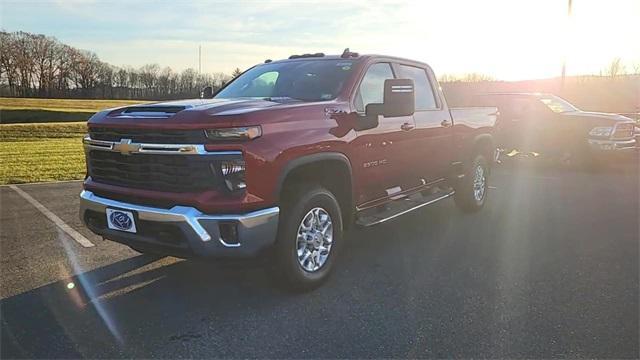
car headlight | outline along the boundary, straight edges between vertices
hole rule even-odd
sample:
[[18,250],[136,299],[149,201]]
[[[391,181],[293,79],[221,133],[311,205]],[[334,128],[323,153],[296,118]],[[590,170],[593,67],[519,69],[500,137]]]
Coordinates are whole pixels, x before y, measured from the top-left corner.
[[210,129],[204,131],[208,139],[219,141],[230,141],[249,140],[257,138],[262,135],[262,131],[260,126],[251,126],[247,127],[236,127],[230,128]]
[[590,130],[589,134],[590,136],[599,137],[607,137],[611,136],[613,129],[612,127],[596,127]]
[[246,168],[245,161],[241,159],[235,160],[226,160],[219,163],[219,168],[224,180],[225,184],[230,191],[242,190],[246,188],[245,173]]

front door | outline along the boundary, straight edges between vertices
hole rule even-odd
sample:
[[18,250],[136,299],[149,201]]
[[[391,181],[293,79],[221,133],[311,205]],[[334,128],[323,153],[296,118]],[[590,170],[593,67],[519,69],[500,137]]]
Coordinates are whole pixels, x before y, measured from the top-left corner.
[[[413,116],[391,117],[379,116],[379,126],[358,132],[357,137],[352,144],[356,148],[355,155],[356,160],[354,172],[359,178],[357,182],[363,186],[357,190],[357,204],[365,206],[369,203],[388,200],[409,187],[415,180],[410,178],[411,160],[407,155],[411,152],[410,134],[415,128]],[[383,103],[384,85],[385,79],[394,79],[394,74],[390,63],[383,62],[371,64],[368,68],[361,82],[356,95],[355,106],[358,113],[363,115],[368,103]]]

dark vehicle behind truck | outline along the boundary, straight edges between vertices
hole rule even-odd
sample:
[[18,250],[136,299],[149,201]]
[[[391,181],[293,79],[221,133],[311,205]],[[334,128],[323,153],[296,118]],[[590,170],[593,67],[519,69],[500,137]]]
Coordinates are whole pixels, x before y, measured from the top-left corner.
[[508,153],[514,149],[523,153],[534,153],[558,159],[563,162],[583,167],[592,167],[616,161],[629,161],[636,155],[635,122],[630,118],[617,114],[582,111],[567,101],[555,95],[535,93],[495,93],[478,96],[477,104],[497,106],[500,114],[496,129],[496,143]]
[[101,111],[88,120],[89,133],[84,141],[87,159],[87,176],[81,196],[80,216],[93,232],[141,251],[188,257],[229,258],[264,258],[272,262],[277,276],[296,289],[310,289],[320,284],[330,273],[344,240],[344,230],[352,224],[367,226],[376,225],[451,196],[466,212],[480,209],[486,201],[489,173],[495,150],[492,134],[497,109],[492,107],[449,109],[431,68],[423,63],[389,56],[361,55],[347,51],[340,56],[307,54],[257,65],[246,71],[210,98],[131,106]]

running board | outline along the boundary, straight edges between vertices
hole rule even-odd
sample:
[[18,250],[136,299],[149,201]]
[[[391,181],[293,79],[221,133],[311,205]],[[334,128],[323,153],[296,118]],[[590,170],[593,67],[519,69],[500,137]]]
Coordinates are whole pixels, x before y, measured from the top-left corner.
[[357,217],[356,224],[360,226],[367,227],[379,224],[393,219],[410,212],[421,208],[452,196],[455,192],[451,188],[447,191],[434,193],[426,196],[420,193],[414,194],[408,197],[402,198],[380,206],[362,211]]

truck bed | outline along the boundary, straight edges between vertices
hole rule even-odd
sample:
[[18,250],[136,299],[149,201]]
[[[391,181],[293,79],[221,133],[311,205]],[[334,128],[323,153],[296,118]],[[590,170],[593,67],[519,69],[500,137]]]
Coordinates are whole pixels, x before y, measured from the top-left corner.
[[476,129],[480,128],[491,127],[495,125],[497,119],[498,111],[497,107],[459,107],[455,108],[449,108],[455,125],[465,125],[468,127]]

